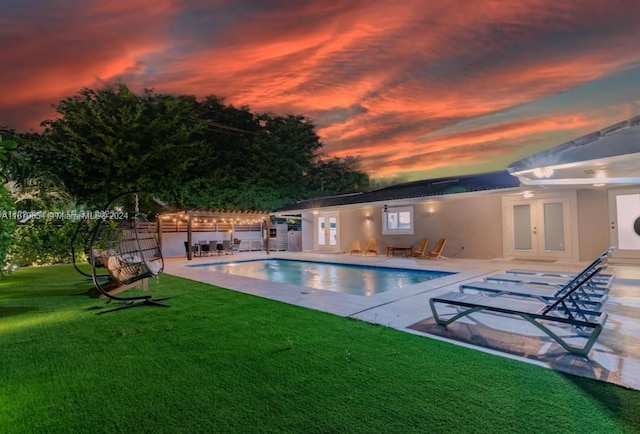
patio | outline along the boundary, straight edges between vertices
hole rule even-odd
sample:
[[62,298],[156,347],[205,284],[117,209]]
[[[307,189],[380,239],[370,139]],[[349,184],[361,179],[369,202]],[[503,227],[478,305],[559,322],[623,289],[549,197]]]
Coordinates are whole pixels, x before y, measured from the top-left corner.
[[[396,257],[336,255],[278,252],[267,255],[263,252],[247,252],[232,257],[208,258],[195,258],[191,261],[181,258],[166,259],[166,273],[308,308],[354,318],[411,333],[437,339],[560,371],[605,381],[640,391],[640,297],[636,289],[640,283],[640,270],[637,266],[609,265],[607,272],[616,276],[604,309],[610,314],[605,328],[587,359],[568,353],[537,329],[525,321],[515,318],[486,313],[476,313],[445,328],[435,324],[429,306],[429,298],[450,291],[457,291],[460,284],[474,280],[512,268],[579,270],[586,264],[542,264],[496,260],[472,260],[452,259],[441,261]],[[283,258],[317,260],[346,263],[457,272],[452,275],[399,289],[365,297],[246,278],[208,271],[205,267],[186,267],[200,263],[245,260],[260,258]]]

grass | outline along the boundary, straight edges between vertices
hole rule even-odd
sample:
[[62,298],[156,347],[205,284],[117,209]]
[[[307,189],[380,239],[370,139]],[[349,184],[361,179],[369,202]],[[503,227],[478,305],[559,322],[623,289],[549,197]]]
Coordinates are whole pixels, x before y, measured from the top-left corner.
[[169,308],[139,307],[97,316],[91,308],[104,303],[85,294],[92,285],[68,266],[22,269],[0,281],[0,433],[103,433],[260,432],[325,433],[524,432],[593,433],[640,432],[640,392],[589,379],[580,378],[383,327],[289,305],[165,275],[150,285],[154,295],[172,297]]

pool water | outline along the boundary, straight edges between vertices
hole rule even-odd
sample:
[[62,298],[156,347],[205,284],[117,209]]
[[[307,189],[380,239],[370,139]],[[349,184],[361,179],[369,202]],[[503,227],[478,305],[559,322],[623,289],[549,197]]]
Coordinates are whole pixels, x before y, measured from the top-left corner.
[[222,263],[217,263],[189,265],[195,267],[205,267],[213,271],[306,287],[363,296],[369,296],[391,290],[405,287],[452,274],[451,272],[380,267],[282,259],[268,259]]

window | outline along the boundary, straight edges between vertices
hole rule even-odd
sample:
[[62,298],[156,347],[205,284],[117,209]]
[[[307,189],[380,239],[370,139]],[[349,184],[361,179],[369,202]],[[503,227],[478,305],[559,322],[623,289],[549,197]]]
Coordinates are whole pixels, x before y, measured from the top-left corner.
[[397,207],[395,208],[388,208],[382,211],[382,225],[383,223],[382,232],[384,234],[414,234],[413,223],[413,207]]

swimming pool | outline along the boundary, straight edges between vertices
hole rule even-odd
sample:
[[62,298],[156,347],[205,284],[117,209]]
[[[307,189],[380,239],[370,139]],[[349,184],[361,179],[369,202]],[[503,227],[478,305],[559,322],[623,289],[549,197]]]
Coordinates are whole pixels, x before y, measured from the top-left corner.
[[306,287],[363,296],[369,296],[383,292],[416,284],[437,278],[455,274],[451,272],[380,267],[285,259],[267,259],[224,263],[194,264],[189,267],[205,267],[213,271],[282,283],[286,283]]

